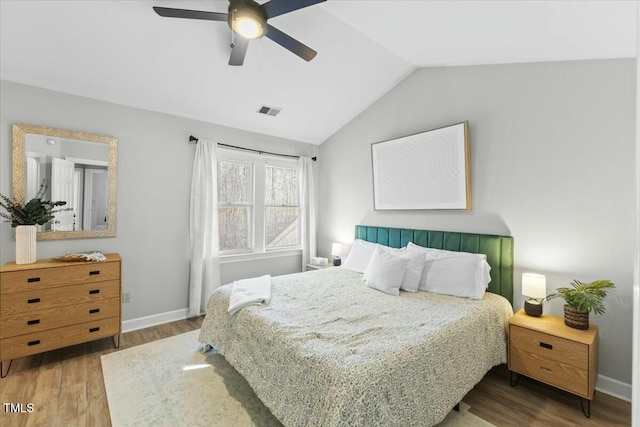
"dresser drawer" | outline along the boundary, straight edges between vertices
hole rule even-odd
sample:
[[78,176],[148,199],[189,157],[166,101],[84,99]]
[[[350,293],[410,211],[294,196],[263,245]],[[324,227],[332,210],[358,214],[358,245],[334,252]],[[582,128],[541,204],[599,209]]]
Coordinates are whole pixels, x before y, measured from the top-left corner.
[[114,317],[60,328],[53,331],[44,331],[27,334],[16,337],[0,339],[0,360],[7,360],[39,353],[46,351],[116,335],[120,333],[120,321],[118,317]]
[[509,358],[509,369],[516,372],[584,397],[591,398],[589,394],[589,382],[588,371],[534,354],[529,353],[521,349],[512,347],[511,346]]
[[119,298],[120,292],[120,280],[90,283],[45,289],[39,289],[2,295],[2,304],[0,308],[0,317],[8,316],[27,313],[33,313],[40,310],[114,298]]
[[0,338],[5,338],[62,327],[67,325],[81,323],[113,317],[120,316],[120,298],[111,298],[97,301],[77,304],[70,304],[66,306],[58,307],[54,307],[8,316],[4,316],[0,318]]
[[553,360],[585,370],[588,370],[589,350],[589,346],[581,343],[561,338],[514,325],[510,325],[509,331],[510,335],[509,340],[511,347],[514,347],[534,355]]
[[3,272],[1,274],[0,293],[5,294],[40,289],[47,289],[55,286],[97,282],[115,280],[119,280],[120,276],[120,262],[106,262],[102,263],[85,263],[52,268],[42,268],[30,270],[23,270]]

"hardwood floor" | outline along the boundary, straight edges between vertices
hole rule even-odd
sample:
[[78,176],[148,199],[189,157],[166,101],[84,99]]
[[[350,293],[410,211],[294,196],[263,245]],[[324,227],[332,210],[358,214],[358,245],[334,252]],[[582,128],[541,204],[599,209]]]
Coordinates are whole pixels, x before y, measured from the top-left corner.
[[542,427],[579,426],[594,426],[602,427],[631,425],[631,404],[597,391],[591,405],[591,417],[587,418],[583,415],[579,397],[570,394],[525,377],[521,377],[517,386],[510,387],[509,372],[505,364],[491,370],[483,379],[463,400],[471,406],[470,412],[499,427],[506,426],[538,426]]
[[[110,338],[15,360],[8,376],[0,381],[0,425],[4,427],[23,426],[79,427],[110,426],[109,412],[102,374],[100,356],[115,351]],[[509,375],[505,365],[493,369],[463,400],[471,406],[471,412],[497,426],[631,426],[631,404],[598,392],[592,404],[592,414],[590,419],[583,416],[578,398],[535,381],[522,378],[516,387],[509,386]],[[120,350],[193,330],[200,327],[203,318],[198,317],[127,333],[122,336]],[[22,404],[23,413],[9,412],[8,403]],[[33,411],[28,413],[27,403],[33,403]]]
[[[56,427],[92,427],[111,426],[108,406],[102,374],[100,356],[118,350],[113,347],[111,337],[101,340],[14,360],[8,376],[0,381],[0,426],[5,427],[37,426]],[[198,329],[202,321],[201,316],[190,319],[169,323],[123,334],[120,341],[120,349],[124,349]],[[5,403],[23,403],[23,413],[8,412]],[[25,406],[29,403],[33,404],[33,412],[29,413]]]

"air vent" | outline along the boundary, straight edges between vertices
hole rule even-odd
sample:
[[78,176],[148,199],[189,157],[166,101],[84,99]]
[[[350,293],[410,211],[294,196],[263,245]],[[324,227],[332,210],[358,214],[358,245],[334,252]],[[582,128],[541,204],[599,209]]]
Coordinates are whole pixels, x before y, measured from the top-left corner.
[[264,106],[261,106],[257,112],[261,114],[272,116],[276,116],[282,109],[280,108],[263,105]]

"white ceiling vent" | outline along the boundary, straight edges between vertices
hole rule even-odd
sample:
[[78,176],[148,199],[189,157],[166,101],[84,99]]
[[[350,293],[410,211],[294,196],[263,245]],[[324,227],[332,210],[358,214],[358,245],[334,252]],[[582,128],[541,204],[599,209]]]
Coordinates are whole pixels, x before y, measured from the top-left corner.
[[271,116],[275,116],[282,110],[281,108],[266,106],[267,105],[262,105],[257,112],[261,114],[263,114]]

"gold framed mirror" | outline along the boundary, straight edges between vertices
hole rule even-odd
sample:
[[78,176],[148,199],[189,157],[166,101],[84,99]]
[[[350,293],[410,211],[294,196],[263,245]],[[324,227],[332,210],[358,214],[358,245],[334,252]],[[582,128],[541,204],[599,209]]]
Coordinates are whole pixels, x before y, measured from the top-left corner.
[[24,124],[13,124],[12,164],[13,196],[21,203],[35,197],[43,180],[49,184],[45,198],[53,201],[64,200],[71,209],[58,213],[52,223],[41,226],[37,234],[37,240],[50,240],[84,238],[111,237],[116,236],[117,186],[117,138],[97,134]]

